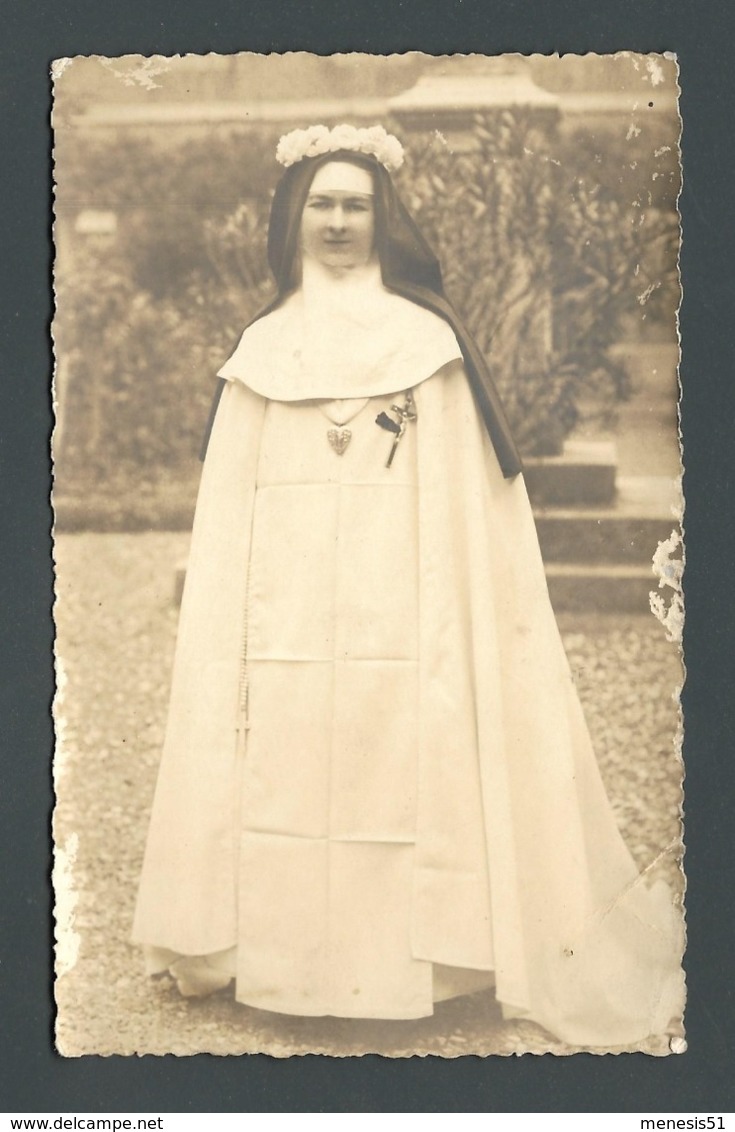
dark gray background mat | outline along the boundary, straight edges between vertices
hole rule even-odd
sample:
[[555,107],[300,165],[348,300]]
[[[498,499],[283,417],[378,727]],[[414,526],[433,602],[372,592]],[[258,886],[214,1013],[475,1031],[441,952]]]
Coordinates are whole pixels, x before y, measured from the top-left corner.
[[[2,410],[0,417],[0,459],[3,508],[0,838],[2,842],[0,926],[0,1110],[92,1113],[101,1111],[382,1112],[732,1111],[735,1107],[734,882],[732,869],[735,699],[732,580],[734,563],[735,285],[732,219],[735,8],[712,0],[618,0],[616,4],[573,0],[395,0],[284,2],[130,0],[125,4],[9,0],[4,7],[0,70],[2,153]],[[540,52],[676,51],[680,59],[684,129],[682,368],[687,514],[685,746],[689,949],[688,1053],[658,1060],[639,1055],[389,1061],[370,1056],[359,1060],[242,1058],[57,1058],[52,1047],[50,858],[52,642],[48,436],[50,428],[50,197],[49,64],[53,57],[81,54],[283,51],[293,48],[313,51]]]

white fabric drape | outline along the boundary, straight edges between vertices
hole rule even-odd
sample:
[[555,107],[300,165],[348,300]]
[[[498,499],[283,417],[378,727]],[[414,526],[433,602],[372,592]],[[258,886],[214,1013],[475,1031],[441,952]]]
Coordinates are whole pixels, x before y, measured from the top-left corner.
[[[496,972],[497,994],[508,1016],[528,1016],[569,1042],[590,1046],[630,1044],[662,1031],[682,1007],[681,939],[667,888],[647,888],[622,841],[603,788],[548,598],[533,520],[522,479],[505,480],[477,414],[461,363],[454,363],[416,386],[419,543],[419,717],[418,800],[410,929],[414,959]],[[204,955],[238,946],[239,825],[240,787],[236,725],[255,481],[266,401],[256,374],[249,389],[241,380],[230,380],[219,407],[203,475],[182,608],[168,726],[134,926],[135,940],[182,955]]]
[[425,380],[450,361],[462,357],[452,327],[430,311],[384,288],[378,264],[371,264],[344,279],[334,280],[315,262],[304,263],[304,286],[290,296],[274,311],[246,328],[235,351],[219,371],[219,377],[239,381],[271,400],[289,401],[351,399],[393,394]]
[[[422,955],[422,939],[438,913],[463,917],[469,943],[481,960],[492,940],[498,997],[509,1016],[526,1014],[569,1042],[592,1046],[625,1044],[662,1031],[682,1009],[681,940],[669,890],[662,884],[649,889],[641,879],[619,833],[603,787],[550,603],[533,519],[522,478],[505,481],[474,408],[467,385],[458,369],[448,381],[426,383],[416,391],[421,424],[419,435],[422,696],[421,797],[418,837],[416,953]],[[476,708],[476,735],[456,735],[455,673],[469,665]],[[488,888],[475,849],[462,839],[463,817],[479,804],[483,809]],[[466,962],[469,957],[447,954],[442,962]]]

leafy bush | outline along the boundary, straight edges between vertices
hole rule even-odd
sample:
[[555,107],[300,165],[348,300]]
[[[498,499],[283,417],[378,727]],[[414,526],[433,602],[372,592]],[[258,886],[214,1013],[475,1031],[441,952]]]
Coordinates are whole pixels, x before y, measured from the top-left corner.
[[154,490],[177,476],[196,483],[197,457],[218,369],[235,344],[243,328],[271,291],[264,250],[270,187],[275,179],[274,130],[216,133],[214,138],[161,142],[145,137],[95,138],[73,132],[56,141],[57,213],[60,225],[84,207],[115,212],[119,229],[113,241],[70,236],[71,250],[59,263],[54,334],[65,377],[64,431],[57,461],[58,488],[62,493],[119,492]]
[[575,140],[564,142],[557,138],[551,150],[549,134],[540,130],[533,111],[511,109],[475,122],[476,149],[456,156],[438,134],[424,136],[412,149],[401,181],[415,217],[441,257],[447,293],[468,324],[490,364],[521,447],[528,455],[555,453],[586,411],[606,416],[631,390],[626,370],[609,352],[619,338],[626,317],[634,314],[640,295],[645,299],[661,289],[662,308],[675,306],[677,229],[674,213],[642,207],[641,194],[625,194],[601,183],[588,162],[577,162]]
[[72,279],[58,286],[57,349],[67,372],[64,437],[59,462],[61,491],[92,483],[118,490],[160,480],[164,474],[196,474],[195,464],[214,387],[214,375],[234,345],[243,326],[263,304],[268,286],[238,287],[192,279],[184,282],[179,296],[154,296],[135,287],[122,263],[104,259],[91,248],[79,259]]

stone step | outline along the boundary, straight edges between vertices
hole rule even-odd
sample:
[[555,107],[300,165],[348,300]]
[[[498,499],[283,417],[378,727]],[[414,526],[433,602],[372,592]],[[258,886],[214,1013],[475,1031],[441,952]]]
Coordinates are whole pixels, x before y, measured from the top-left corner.
[[668,538],[677,525],[674,519],[668,518],[625,519],[616,517],[605,517],[566,515],[543,515],[536,518],[537,531],[544,561],[548,563],[578,561],[582,562],[638,565],[650,563],[658,544]]
[[524,476],[529,497],[534,506],[602,505],[613,504],[616,494],[617,454],[614,442],[571,439],[565,443],[563,455],[551,457],[528,457],[524,459]]
[[642,518],[638,521],[619,518],[603,518],[575,516],[544,516],[537,517],[536,525],[542,555],[547,563],[568,563],[573,560],[588,563],[600,563],[638,565],[649,563],[658,544],[669,537],[677,524],[669,518]]
[[615,503],[612,507],[534,508],[534,514],[543,556],[546,562],[576,562],[649,565],[659,543],[668,538],[679,525],[676,480],[666,477],[620,477]]
[[650,592],[660,592],[666,599],[666,591],[658,591],[658,580],[650,567],[623,565],[551,562],[546,564],[546,575],[550,598],[555,612],[587,612],[650,613]]

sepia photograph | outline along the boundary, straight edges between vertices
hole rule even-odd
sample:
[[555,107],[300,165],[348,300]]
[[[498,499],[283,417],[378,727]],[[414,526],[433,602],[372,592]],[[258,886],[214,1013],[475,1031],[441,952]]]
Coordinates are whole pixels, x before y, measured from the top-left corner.
[[678,65],[674,55],[279,55],[81,56],[53,62],[55,646],[54,866],[56,1047],[61,1055],[437,1056],[643,1052],[657,1057],[685,1053],[682,653],[684,544],[678,406],[681,169]]

